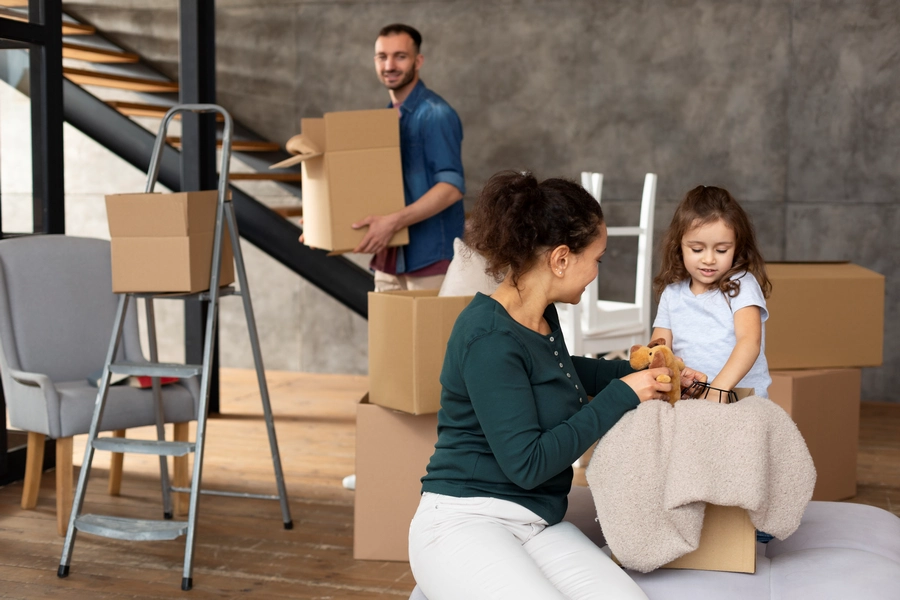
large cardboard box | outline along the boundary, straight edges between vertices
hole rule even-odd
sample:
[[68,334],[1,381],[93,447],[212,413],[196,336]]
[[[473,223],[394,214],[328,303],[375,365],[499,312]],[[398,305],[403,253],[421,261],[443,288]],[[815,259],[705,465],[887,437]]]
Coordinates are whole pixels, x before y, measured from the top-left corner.
[[882,365],[885,285],[884,276],[851,263],[768,263],[766,268],[773,287],[767,306],[770,315],[766,325],[766,357],[770,369],[833,368],[876,366]]
[[[380,109],[326,113],[322,119],[301,119],[301,133],[290,140],[286,146],[295,156],[269,168],[281,168],[302,162],[304,242],[310,246],[338,253],[353,251],[364,236],[367,229],[353,230],[350,225],[370,215],[384,215],[401,210],[405,206],[400,149],[399,118],[396,109]],[[390,239],[389,246],[409,244],[408,230],[403,228]]]
[[[209,288],[217,202],[217,190],[195,192],[114,194],[105,197],[111,242],[112,282],[113,292],[199,292]],[[232,249],[227,224],[223,228],[223,249],[219,283],[226,286],[235,280]]]
[[452,296],[438,297],[438,290],[416,290],[372,293],[368,295],[369,361],[370,403],[419,415],[437,412],[440,407],[440,375],[447,343],[457,316],[472,301],[473,296]]
[[769,389],[769,398],[790,414],[806,442],[815,465],[817,477],[812,499],[824,501],[842,500],[856,495],[856,476],[859,430],[861,369],[843,369],[771,371],[772,383]]
[[409,525],[419,504],[421,489],[420,478],[424,476],[437,439],[437,415],[411,415],[371,404],[367,395],[357,406],[356,455],[356,486],[354,504],[354,559],[408,561],[408,535]]
[[700,541],[697,549],[661,567],[668,569],[689,569],[746,573],[756,573],[756,530],[752,523],[746,510],[738,507],[707,504],[705,509]]

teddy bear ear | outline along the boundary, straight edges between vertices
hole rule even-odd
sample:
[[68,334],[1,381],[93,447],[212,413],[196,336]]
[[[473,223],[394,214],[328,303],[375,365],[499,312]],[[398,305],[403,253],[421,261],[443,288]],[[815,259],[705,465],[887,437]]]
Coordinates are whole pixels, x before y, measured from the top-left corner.
[[658,338],[656,339],[651,341],[648,345],[649,348],[651,348],[662,345],[662,346],[666,345],[665,343],[665,339],[663,338]]
[[630,354],[634,354],[638,352],[640,350],[641,346],[639,345],[633,345],[630,350]]

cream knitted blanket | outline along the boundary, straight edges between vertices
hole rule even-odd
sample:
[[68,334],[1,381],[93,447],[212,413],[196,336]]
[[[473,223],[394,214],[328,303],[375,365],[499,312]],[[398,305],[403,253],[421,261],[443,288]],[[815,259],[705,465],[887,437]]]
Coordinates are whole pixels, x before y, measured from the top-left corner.
[[744,507],[756,528],[783,540],[796,530],[812,494],[816,476],[811,456],[797,427],[784,410],[767,399],[751,396],[733,404],[719,404],[704,400],[682,400],[673,406],[666,402],[645,402],[627,414],[601,439],[585,472],[605,538],[611,550],[623,566],[646,573],[698,548],[706,503]]

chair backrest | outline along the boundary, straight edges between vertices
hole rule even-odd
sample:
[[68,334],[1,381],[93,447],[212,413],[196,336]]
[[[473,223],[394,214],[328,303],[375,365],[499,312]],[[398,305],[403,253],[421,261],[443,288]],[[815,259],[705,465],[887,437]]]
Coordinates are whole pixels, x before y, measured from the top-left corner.
[[[0,341],[8,366],[22,371],[47,374],[53,382],[84,379],[104,366],[113,327],[118,298],[111,290],[110,243],[104,240],[56,235],[36,235],[0,241]],[[136,313],[133,302],[126,320],[120,352],[128,360],[142,360]]]
[[[640,322],[650,324],[650,297],[652,284],[653,220],[655,209],[657,174],[647,173],[644,180],[639,223],[637,227],[607,227],[609,237],[638,237],[634,304],[640,309]],[[599,295],[598,280],[594,279],[585,290],[580,304],[584,322],[583,327],[588,331],[596,330],[601,327],[603,317],[597,303]],[[597,173],[582,172],[582,185],[600,202],[603,175]]]
[[648,324],[648,340],[649,334],[652,276],[653,238],[654,217],[657,182],[657,174],[647,173],[645,177],[642,199],[638,238],[638,249],[635,294],[635,302],[641,309],[641,321]]

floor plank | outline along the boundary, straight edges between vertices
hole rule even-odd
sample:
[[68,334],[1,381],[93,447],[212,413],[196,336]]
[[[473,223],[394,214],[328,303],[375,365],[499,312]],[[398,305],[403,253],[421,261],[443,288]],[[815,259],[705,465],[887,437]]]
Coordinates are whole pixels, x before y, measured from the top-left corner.
[[[353,560],[353,493],[341,488],[341,479],[354,470],[356,403],[368,387],[366,377],[306,374],[271,371],[267,376],[294,525],[294,530],[283,530],[278,502],[264,500],[203,496],[195,552],[193,598],[380,599],[407,598],[414,583],[407,563]],[[54,476],[45,472],[36,510],[20,509],[21,481],[0,489],[0,598],[116,600],[170,598],[180,594],[184,538],[169,542],[125,542],[79,534],[68,579],[56,578],[63,540],[55,534]],[[205,488],[274,494],[274,479],[255,376],[253,371],[222,369],[221,378],[223,415],[210,419],[203,478]],[[852,501],[874,505],[900,515],[900,404],[866,402],[862,405],[858,469],[859,493]],[[157,457],[126,455],[121,497],[107,496],[108,454],[97,452],[84,505],[89,512],[148,518],[161,517]],[[75,438],[75,464],[80,466],[86,436]],[[151,427],[128,431],[129,437],[155,437]],[[576,483],[584,484],[582,469],[576,471]]]

